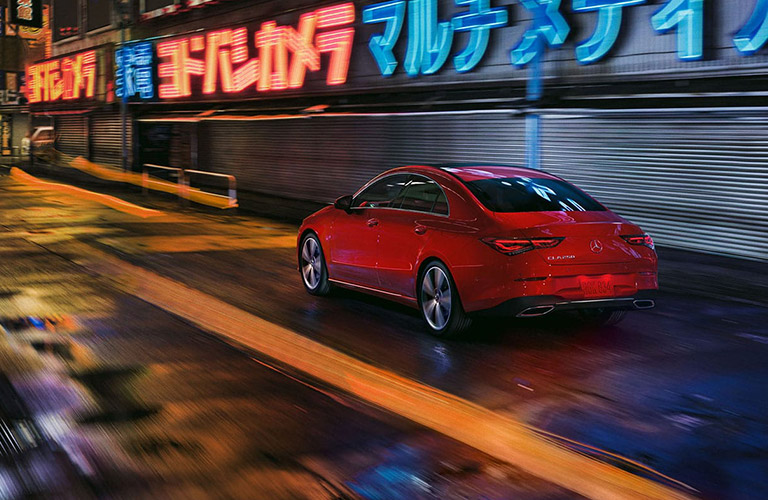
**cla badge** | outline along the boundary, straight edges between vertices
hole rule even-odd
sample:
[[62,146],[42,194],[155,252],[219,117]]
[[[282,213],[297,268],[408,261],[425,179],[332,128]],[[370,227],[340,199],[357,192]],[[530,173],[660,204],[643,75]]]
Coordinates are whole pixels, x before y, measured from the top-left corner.
[[597,254],[601,253],[603,249],[603,245],[600,241],[595,239],[590,242],[590,248],[592,252]]

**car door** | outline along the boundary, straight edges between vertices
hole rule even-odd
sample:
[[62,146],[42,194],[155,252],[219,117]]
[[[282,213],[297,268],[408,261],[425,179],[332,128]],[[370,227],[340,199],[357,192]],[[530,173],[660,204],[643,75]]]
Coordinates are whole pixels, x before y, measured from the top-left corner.
[[421,175],[412,175],[401,194],[393,204],[392,208],[380,217],[379,232],[378,277],[381,288],[401,295],[413,297],[415,292],[415,267],[424,249],[439,233],[439,221],[444,221],[449,212],[445,194],[438,184],[433,180]]
[[329,264],[330,278],[360,285],[378,287],[378,276],[376,268],[378,252],[379,227],[381,214],[386,212],[405,185],[409,174],[393,174],[377,180],[366,187],[353,198],[351,209],[347,212],[341,212],[336,218],[331,235],[331,256]]

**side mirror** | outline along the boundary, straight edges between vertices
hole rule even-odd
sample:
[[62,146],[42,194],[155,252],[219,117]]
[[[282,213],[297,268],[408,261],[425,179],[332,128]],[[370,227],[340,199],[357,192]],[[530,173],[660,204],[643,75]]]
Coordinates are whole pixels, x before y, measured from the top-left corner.
[[351,208],[352,202],[352,195],[347,195],[339,198],[334,202],[334,208],[342,210],[349,212]]

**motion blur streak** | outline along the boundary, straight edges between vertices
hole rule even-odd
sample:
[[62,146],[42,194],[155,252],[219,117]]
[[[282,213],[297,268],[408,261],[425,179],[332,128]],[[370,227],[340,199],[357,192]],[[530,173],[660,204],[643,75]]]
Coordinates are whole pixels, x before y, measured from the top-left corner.
[[542,437],[534,430],[517,421],[447,393],[367,364],[180,283],[145,270],[83,244],[72,246],[71,260],[110,279],[121,289],[240,345],[253,349],[322,381],[343,389],[360,398],[476,448],[540,477],[578,493],[596,499],[685,499],[690,497],[686,494],[569,450]]
[[[59,165],[70,167],[97,178],[110,181],[142,186],[142,177],[141,173],[125,172],[116,168],[94,163],[82,157],[76,157]],[[202,191],[196,188],[187,186],[185,197],[192,202],[216,208],[225,209],[234,207],[220,197]],[[179,184],[161,179],[157,179],[150,176],[147,181],[146,189],[173,194],[177,194],[179,190]]]
[[11,176],[16,180],[23,183],[40,187],[46,189],[60,192],[99,203],[119,211],[142,218],[155,217],[164,215],[163,212],[138,206],[115,197],[89,191],[69,185],[49,182],[41,180],[15,167],[11,169]]

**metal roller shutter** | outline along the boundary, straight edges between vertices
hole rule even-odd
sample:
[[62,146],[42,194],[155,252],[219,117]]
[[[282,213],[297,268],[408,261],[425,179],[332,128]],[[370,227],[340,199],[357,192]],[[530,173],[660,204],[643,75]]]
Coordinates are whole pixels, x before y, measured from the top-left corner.
[[629,116],[599,115],[586,116],[546,115],[542,127],[542,167],[580,186],[618,213],[643,226],[659,243],[669,246],[758,259],[768,260],[768,171],[765,153],[768,149],[768,119],[758,116],[690,113],[674,117],[642,115]]
[[[122,126],[120,114],[118,110],[100,110],[93,113],[90,118],[91,160],[96,163],[118,166],[122,166]],[[130,118],[127,123],[127,140],[129,160],[129,165],[131,160],[132,129]]]
[[202,123],[201,134],[207,146],[201,148],[200,166],[205,169],[236,175],[240,189],[315,201],[328,202],[341,195],[353,192],[373,176],[391,167],[422,163],[481,162],[522,164],[524,157],[524,120],[509,113],[477,112],[447,113],[344,115],[234,121],[209,120]]
[[55,131],[57,135],[56,148],[63,153],[75,156],[88,156],[88,137],[87,118],[83,115],[62,115],[55,118]]

